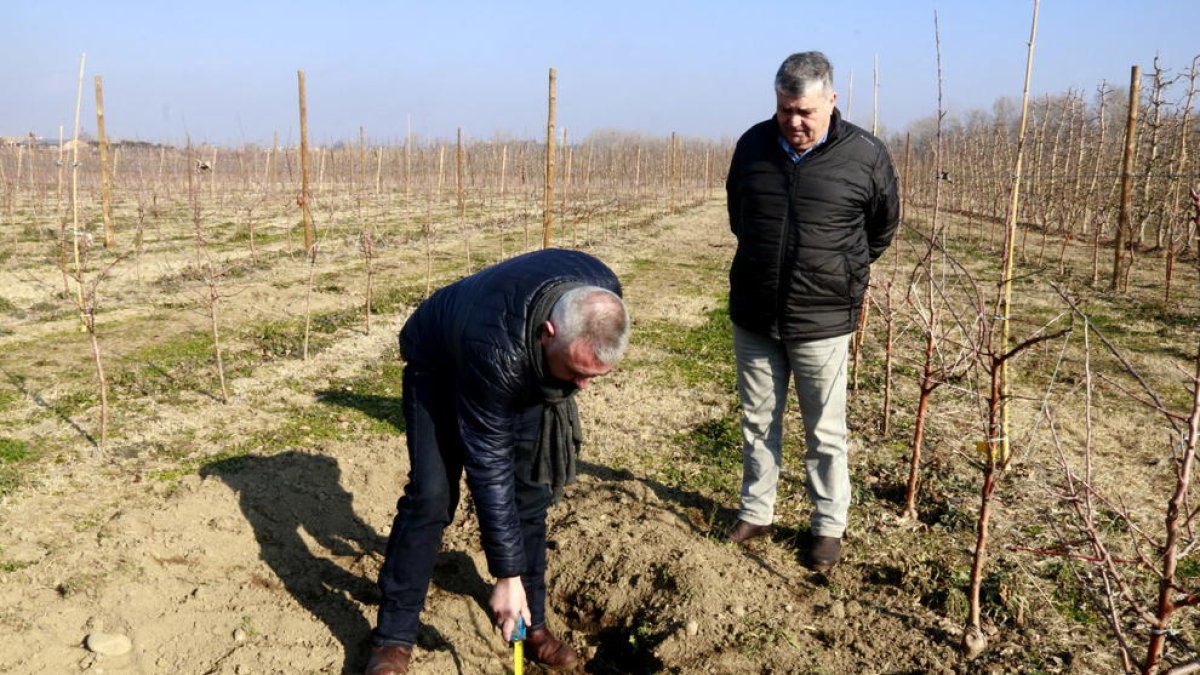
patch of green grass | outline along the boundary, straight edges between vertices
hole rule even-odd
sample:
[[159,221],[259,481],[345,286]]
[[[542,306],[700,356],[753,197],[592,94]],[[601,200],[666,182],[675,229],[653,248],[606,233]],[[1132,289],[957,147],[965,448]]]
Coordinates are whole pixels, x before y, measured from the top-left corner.
[[78,310],[65,302],[58,302],[47,300],[35,303],[29,308],[29,312],[37,319],[43,321],[49,321],[62,319],[71,316],[77,316]]
[[[303,353],[304,330],[304,319],[294,319],[255,324],[244,330],[241,337],[252,345],[251,351],[258,361],[269,361],[281,358],[294,357]],[[362,306],[355,306],[312,315],[310,319],[309,344],[310,356],[332,345],[331,336],[339,330],[362,324],[364,320]],[[384,289],[373,294],[372,313],[377,314],[392,312],[415,303],[418,296],[410,288],[397,288]],[[236,360],[237,355],[231,355],[231,361]]]
[[[268,362],[283,358],[301,357],[304,352],[304,323],[302,319],[266,322],[252,325],[243,332],[242,338],[251,345],[248,352],[240,355],[230,354],[230,362],[236,362],[239,356],[258,362]],[[353,312],[349,310],[314,315],[310,318],[308,352],[311,356],[329,347],[332,343],[331,335],[338,329],[350,323]]]
[[53,412],[63,418],[70,418],[89,409],[97,403],[97,392],[90,390],[78,390],[67,394],[55,400],[51,406]]
[[742,440],[739,419],[734,411],[727,415],[703,421],[680,439],[683,443],[693,451],[694,458],[702,463],[725,469],[735,468],[740,465]]
[[22,441],[15,439],[0,437],[0,497],[12,492],[24,483],[25,472],[19,465],[35,458],[35,452]]
[[363,308],[357,306],[313,315],[310,320],[310,354],[313,346],[312,333],[331,334],[342,328],[363,323]]
[[[285,234],[266,231],[262,231],[256,228],[254,235],[255,247],[284,239]],[[236,243],[249,242],[250,236],[248,228],[236,225],[237,229],[225,240],[230,243]]]
[[1191,578],[1200,577],[1200,557],[1194,556],[1188,556],[1177,561],[1177,565],[1176,572],[1177,576]]
[[976,524],[977,514],[973,512],[960,501],[954,499],[944,498],[932,506],[931,511],[923,516],[923,520],[931,521],[931,524],[943,528],[948,532],[965,532],[973,530]]
[[252,325],[243,332],[242,338],[250,342],[262,361],[267,361],[288,357],[302,353],[303,339],[302,329],[298,329],[294,321],[273,321]]
[[345,426],[339,418],[344,416],[341,407],[318,405],[293,411],[285,415],[286,422],[275,428],[263,430],[253,434],[240,442],[217,453],[198,458],[186,459],[174,468],[154,473],[151,477],[158,480],[172,482],[182,477],[202,472],[207,468],[220,464],[222,471],[227,471],[236,466],[239,459],[253,454],[267,456],[295,448],[309,448],[320,442],[339,438],[345,435]]
[[76,532],[83,532],[97,528],[101,525],[98,517],[89,515],[75,522],[73,527]]
[[194,284],[203,278],[203,273],[200,267],[191,263],[190,262],[176,273],[163,275],[153,281],[153,285],[157,287],[164,293],[173,293],[180,292],[187,285]]
[[239,459],[252,454],[266,456],[297,448],[308,448],[320,442],[345,437],[348,423],[356,418],[365,421],[368,432],[399,436],[405,431],[401,403],[401,376],[403,364],[397,360],[385,359],[356,378],[331,383],[330,388],[317,393],[318,404],[304,408],[282,411],[281,418],[287,420],[277,427],[260,431],[217,453],[197,458],[182,458],[178,466],[151,475],[155,479],[170,482],[220,464],[222,471],[235,470]]
[[865,477],[859,475],[853,471],[851,477],[851,502],[854,506],[868,504],[876,500],[876,495],[871,485],[866,482]]
[[650,269],[655,269],[662,264],[661,262],[653,259],[645,258],[635,258],[627,264],[634,271],[642,271]]
[[12,405],[14,403],[21,398],[20,392],[9,390],[0,391],[0,413],[6,412]]
[[32,566],[34,564],[30,562],[0,561],[0,573],[12,573]]
[[291,448],[311,446],[316,441],[335,439],[342,435],[343,430],[338,419],[341,410],[330,406],[313,406],[291,415],[286,423],[275,429],[258,432],[240,446],[245,452],[256,451],[271,454]]
[[174,340],[162,343],[151,343],[126,357],[134,361],[156,362],[168,365],[206,360],[211,353],[211,336],[205,333],[193,333]]
[[1128,320],[1125,316],[1115,313],[1112,316],[1096,312],[1088,315],[1088,320],[1091,326],[1105,336],[1111,339],[1127,335],[1128,331],[1127,324]]
[[736,376],[733,359],[732,336],[732,327],[727,308],[723,306],[709,311],[706,323],[688,330],[670,321],[656,321],[635,332],[635,340],[665,351],[670,355],[665,365],[667,371],[681,380],[686,386],[695,387],[707,383],[714,384],[722,391],[732,393],[736,390]]
[[673,439],[685,452],[685,461],[668,463],[662,469],[667,479],[674,484],[691,489],[697,489],[717,493],[734,491],[741,476],[741,466],[742,456],[740,450],[742,443],[739,418],[735,410],[725,415],[703,421],[684,434],[676,435]]
[[1088,590],[1071,569],[1069,563],[1056,562],[1048,566],[1048,574],[1053,584],[1052,597],[1053,605],[1060,615],[1071,622],[1088,625],[1097,625],[1101,620],[1090,599]]
[[1130,525],[1127,519],[1111,509],[1102,507],[1097,511],[1096,524],[1097,528],[1104,533],[1111,534],[1128,533],[1130,530]]
[[1028,607],[1026,575],[1009,565],[997,560],[986,574],[981,584],[980,597],[983,614],[995,623],[1016,624],[1018,617],[1023,617]]
[[151,473],[150,478],[157,480],[172,483],[186,476],[196,474],[206,467],[224,463],[228,466],[235,464],[237,460],[247,454],[245,448],[240,447],[233,450],[220,452],[203,458],[184,461],[177,467]]
[[623,283],[627,286],[631,284],[644,273],[653,271],[662,264],[654,259],[644,258],[635,258],[627,263],[622,275]]
[[241,618],[241,627],[248,637],[255,637],[261,633],[255,626],[251,617],[246,615]]
[[112,389],[117,395],[145,396],[160,395],[187,390],[210,387],[210,370],[214,358],[211,337],[205,333],[195,332],[162,342],[151,343],[122,358],[122,367],[109,378]]
[[32,456],[33,452],[30,450],[25,442],[15,439],[0,437],[0,463],[5,464],[13,464],[24,460]]
[[[198,331],[164,342],[148,346],[124,357],[125,367],[109,378],[117,395],[148,396],[164,396],[187,391],[212,392],[216,387],[215,358],[210,334]],[[222,352],[226,377],[248,376],[255,365],[276,359],[300,356],[303,346],[303,325],[295,321],[281,321],[252,325],[242,329],[240,340],[223,341]],[[310,334],[309,349],[310,354],[320,351],[332,343],[328,333],[333,328],[327,324],[314,325]],[[231,344],[250,345],[237,349],[230,348]]]
[[[355,411],[367,420],[369,432],[391,435],[403,434],[405,427],[402,406],[402,380],[403,364],[397,360],[386,360],[370,368],[367,373],[352,380],[332,383],[329,389],[318,392],[318,398],[322,404],[338,411]],[[355,414],[352,412],[338,412],[343,416]]]
[[5,297],[0,296],[0,313],[17,313],[17,306]]
[[922,604],[953,619],[965,618],[969,608],[969,604],[966,592],[970,581],[970,568],[964,565],[955,565],[950,561],[933,558],[917,561],[903,576],[902,585],[905,590],[919,597]]
[[420,302],[424,293],[423,284],[419,289],[414,286],[397,286],[377,289],[373,292],[372,303],[372,313],[389,313],[398,311],[400,308],[413,306]]
[[259,262],[251,258],[247,257],[228,262],[223,265],[217,270],[217,274],[221,277],[226,279],[233,278],[240,278],[245,277],[263,267]]

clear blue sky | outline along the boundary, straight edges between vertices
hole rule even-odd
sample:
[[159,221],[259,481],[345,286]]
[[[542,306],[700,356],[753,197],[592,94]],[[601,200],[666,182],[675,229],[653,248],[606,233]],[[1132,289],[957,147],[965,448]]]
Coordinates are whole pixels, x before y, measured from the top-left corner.
[[[176,2],[5,0],[0,6],[0,135],[35,134],[57,139],[59,124],[71,135],[80,53],[87,52],[82,128],[95,133],[93,75],[103,76],[107,133],[114,138],[181,141],[186,130],[195,142],[269,144],[273,130],[287,143],[298,139],[297,69],[306,70],[310,135],[313,144],[357,138],[360,124],[373,142],[396,142],[404,137],[409,116],[415,134],[452,139],[458,126],[471,138],[544,136],[548,68],[558,71],[558,122],[577,140],[593,130],[612,128],[710,138],[732,137],[773,112],[772,76],[780,61],[791,52],[819,48],[833,61],[840,105],[858,124],[870,125],[872,62],[879,55],[881,124],[894,131],[936,110],[934,10],[940,18],[945,105],[951,113],[990,107],[995,98],[1020,95],[1033,0],[860,2],[624,0],[590,3],[427,0],[421,3],[379,0],[266,2],[219,0]],[[1043,0],[1039,20],[1032,91],[1059,93],[1072,86],[1093,93],[1101,79],[1124,88],[1132,63],[1148,68],[1157,53],[1166,67],[1182,72],[1200,50],[1200,11],[1195,1]]]

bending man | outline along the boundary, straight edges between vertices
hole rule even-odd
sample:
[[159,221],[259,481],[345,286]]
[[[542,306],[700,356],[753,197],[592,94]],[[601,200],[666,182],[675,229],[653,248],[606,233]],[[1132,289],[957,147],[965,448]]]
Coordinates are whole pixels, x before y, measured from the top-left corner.
[[573,394],[610,370],[627,347],[630,323],[616,275],[600,261],[580,252],[550,249],[522,255],[483,270],[438,291],[418,307],[399,334],[405,364],[403,378],[403,405],[411,470],[391,532],[379,583],[383,595],[367,675],[406,674],[443,529],[451,522],[459,499],[459,481],[463,471],[476,508],[488,570],[496,580],[489,604],[502,637],[509,638],[519,616],[530,626],[525,646],[528,659],[553,669],[571,668],[578,659],[575,650],[549,632],[545,618],[546,510],[563,486],[574,481],[576,452],[582,439]]

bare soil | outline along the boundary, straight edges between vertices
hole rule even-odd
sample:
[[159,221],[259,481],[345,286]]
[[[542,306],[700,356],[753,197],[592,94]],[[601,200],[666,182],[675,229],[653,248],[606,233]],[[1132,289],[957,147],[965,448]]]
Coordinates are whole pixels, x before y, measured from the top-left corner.
[[[124,395],[113,407],[118,436],[103,453],[95,446],[96,408],[71,411],[55,403],[92,376],[85,337],[70,332],[72,315],[15,320],[0,347],[9,403],[3,412],[4,433],[43,450],[0,506],[0,671],[15,673],[348,673],[362,670],[375,610],[375,578],[406,470],[394,339],[412,304],[403,304],[363,327],[337,329],[308,362],[293,357],[266,360],[232,377],[230,403],[217,401],[211,385]],[[962,570],[969,562],[975,480],[958,455],[978,409],[948,396],[936,427],[926,518],[914,523],[898,520],[911,412],[896,413],[898,429],[889,440],[877,435],[877,393],[856,395],[853,466],[857,493],[844,563],[823,575],[804,568],[807,516],[801,462],[790,447],[778,532],[747,550],[721,542],[716,535],[733,517],[739,468],[737,455],[706,466],[687,447],[688,436],[732,415],[730,392],[717,382],[688,382],[670,370],[663,343],[638,334],[703,327],[723,304],[725,273],[734,245],[718,199],[619,233],[588,248],[622,276],[637,326],[628,362],[580,396],[588,435],[581,478],[550,513],[550,625],[581,650],[591,673],[829,673],[1114,672],[1120,669],[1098,623],[1067,618],[1041,559],[1003,549],[1036,517],[1016,511],[998,517],[995,565],[1005,571],[991,597],[1013,600],[988,614],[989,652],[972,663],[963,662],[957,652],[963,621]],[[490,587],[469,499],[447,532],[430,591],[413,673],[511,673],[511,654],[492,627],[485,605]],[[185,303],[194,287],[121,306],[102,323],[104,345],[115,357],[206,325],[196,310],[165,313],[169,302]],[[259,273],[273,281],[230,295],[221,305],[232,323],[270,311],[295,319],[304,298],[305,267],[294,264]],[[1050,460],[1031,460],[1011,476],[1001,498],[1053,504]],[[3,295],[26,308],[56,282],[46,268],[39,274],[6,272]],[[398,246],[380,253],[380,264],[408,271],[408,284],[423,287],[421,255]],[[84,647],[85,637],[96,632],[123,634],[133,642],[129,654],[103,656]],[[165,250],[140,262],[147,275],[165,278],[180,271]],[[450,240],[438,250],[443,279],[452,278],[460,244]],[[316,293],[317,307],[343,307],[353,302],[345,288]],[[1157,443],[1129,451],[1132,475],[1143,475]],[[871,357],[878,364],[881,326],[872,326]],[[111,296],[134,284],[128,274],[112,282]],[[352,260],[352,241],[329,254]],[[901,394],[912,397],[912,378],[902,375]],[[1128,436],[1118,422],[1104,433]],[[476,252],[476,266],[497,252]]]

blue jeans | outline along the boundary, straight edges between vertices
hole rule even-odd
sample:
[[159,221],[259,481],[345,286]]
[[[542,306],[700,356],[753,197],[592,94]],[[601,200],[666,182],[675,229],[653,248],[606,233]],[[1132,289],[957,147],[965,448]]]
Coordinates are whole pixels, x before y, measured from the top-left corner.
[[[406,364],[403,377],[403,402],[410,467],[409,481],[398,505],[378,583],[382,593],[374,639],[376,645],[411,647],[417,640],[419,621],[444,529],[452,522],[460,497],[460,484],[464,463],[464,447],[458,432],[453,386],[440,377]],[[539,428],[543,406],[537,405],[524,411],[513,421],[516,440],[515,495],[528,567],[521,576],[534,628],[545,624],[546,512],[552,498],[549,486],[530,481],[532,450]]]

